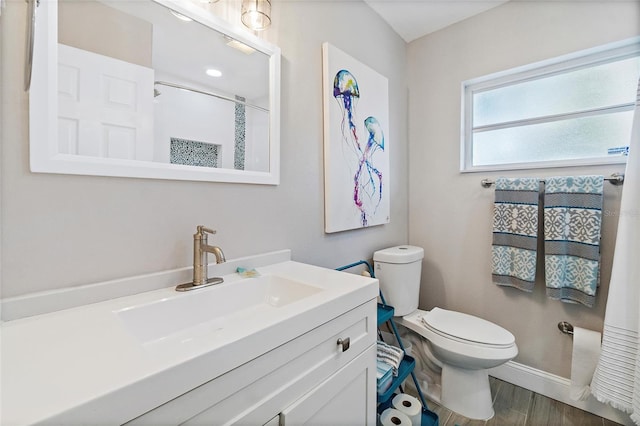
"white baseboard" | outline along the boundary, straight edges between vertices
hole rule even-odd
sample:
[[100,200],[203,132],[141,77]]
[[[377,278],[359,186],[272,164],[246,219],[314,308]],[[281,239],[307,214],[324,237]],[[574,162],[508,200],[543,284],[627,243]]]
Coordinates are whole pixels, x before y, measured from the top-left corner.
[[629,415],[610,406],[599,402],[591,394],[586,401],[574,401],[569,396],[570,384],[570,380],[544,371],[515,362],[511,361],[498,367],[489,370],[489,375],[501,380],[508,382],[561,402],[589,412],[595,415],[600,416],[621,424],[632,426],[634,425]]

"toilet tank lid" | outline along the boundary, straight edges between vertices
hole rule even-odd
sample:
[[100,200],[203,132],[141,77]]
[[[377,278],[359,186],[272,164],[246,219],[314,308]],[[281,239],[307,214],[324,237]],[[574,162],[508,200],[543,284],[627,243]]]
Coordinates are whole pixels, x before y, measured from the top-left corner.
[[374,262],[378,262],[398,264],[410,263],[422,260],[424,256],[424,249],[420,247],[406,245],[402,245],[380,250],[375,252],[373,258]]

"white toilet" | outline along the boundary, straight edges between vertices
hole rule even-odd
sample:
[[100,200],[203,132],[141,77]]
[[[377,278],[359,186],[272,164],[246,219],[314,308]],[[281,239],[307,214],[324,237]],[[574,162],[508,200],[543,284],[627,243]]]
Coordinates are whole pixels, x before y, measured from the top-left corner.
[[387,304],[394,307],[395,321],[423,337],[424,348],[429,357],[433,356],[432,363],[442,367],[440,403],[447,408],[468,418],[484,420],[492,418],[494,414],[487,369],[500,365],[514,358],[518,353],[514,336],[502,327],[477,317],[463,313],[436,308],[426,311],[418,309],[422,259],[424,255],[423,248],[412,246],[398,246],[374,252],[375,277],[379,279],[381,290]]

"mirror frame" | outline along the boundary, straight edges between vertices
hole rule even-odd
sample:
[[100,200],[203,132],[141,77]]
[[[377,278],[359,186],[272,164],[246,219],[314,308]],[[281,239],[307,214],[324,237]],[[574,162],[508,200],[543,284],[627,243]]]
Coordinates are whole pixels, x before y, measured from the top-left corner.
[[281,52],[279,47],[259,38],[247,30],[234,26],[186,0],[156,0],[152,1],[182,14],[214,30],[227,35],[269,56],[269,172],[213,168],[134,160],[111,159],[58,153],[57,105],[58,79],[58,27],[57,0],[41,1],[38,8],[34,42],[34,51],[31,86],[29,96],[30,166],[31,172],[82,175],[89,175],[179,180],[278,185],[280,177],[280,80]]

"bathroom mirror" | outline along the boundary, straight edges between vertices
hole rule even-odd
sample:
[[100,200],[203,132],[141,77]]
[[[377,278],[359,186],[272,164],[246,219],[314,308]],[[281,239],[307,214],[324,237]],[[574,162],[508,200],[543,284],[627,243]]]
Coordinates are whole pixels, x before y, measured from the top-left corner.
[[49,0],[40,3],[37,11],[30,97],[30,165],[33,172],[268,184],[279,184],[279,112],[280,52],[279,48],[219,18],[195,3],[185,0]]

